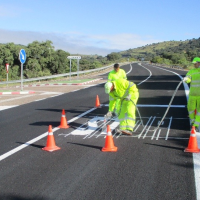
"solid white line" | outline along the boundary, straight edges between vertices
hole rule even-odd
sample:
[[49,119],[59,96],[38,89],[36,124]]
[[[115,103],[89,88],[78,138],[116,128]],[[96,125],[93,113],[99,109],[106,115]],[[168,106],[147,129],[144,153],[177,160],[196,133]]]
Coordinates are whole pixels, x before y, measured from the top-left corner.
[[169,139],[168,138],[169,133],[171,125],[172,120],[172,116],[170,119],[170,121],[168,127],[168,129],[165,140]]
[[[160,69],[166,71],[173,73],[176,75],[182,80],[183,78],[181,75],[175,72],[165,69],[155,66],[150,66],[152,67]],[[189,89],[188,83],[187,85],[184,81],[183,83],[185,90],[186,98],[188,101]]]
[[153,140],[155,135],[157,131],[157,129],[156,129],[153,134],[151,138],[151,140]]
[[34,100],[37,101],[45,100],[47,98],[42,98],[44,99]]
[[125,74],[129,74],[132,70],[132,65],[130,63],[130,70]]
[[[26,147],[35,142],[47,136],[48,134],[48,132],[46,132],[41,135],[29,141],[24,144],[19,146],[20,147],[15,148],[4,154],[0,156],[0,161],[10,156]],[[67,122],[70,123],[89,113],[96,109],[97,108],[93,108],[89,110],[70,120]],[[54,132],[60,129],[61,128],[55,127],[57,128],[52,129],[52,132]]]
[[[168,105],[163,105],[149,104],[138,104],[135,106],[140,107],[157,107],[164,108],[170,106]],[[185,105],[172,105],[169,107],[178,108],[184,108],[187,106]],[[108,104],[102,104],[102,105],[107,107],[110,105]]]
[[138,65],[139,65],[149,71],[150,74],[149,77],[146,78],[146,79],[136,85],[139,85],[143,83],[149,79],[152,75],[151,71],[147,68],[143,66],[139,63]]
[[143,140],[145,138],[152,124],[156,118],[156,117],[155,115],[147,130],[146,131],[146,132],[143,137]]
[[145,126],[140,134],[139,133],[138,139],[139,139],[144,131],[145,129],[146,131],[146,126],[147,126],[152,117],[153,116],[151,116]]
[[156,140],[158,140],[160,135],[161,129],[159,129],[159,131],[157,135]]

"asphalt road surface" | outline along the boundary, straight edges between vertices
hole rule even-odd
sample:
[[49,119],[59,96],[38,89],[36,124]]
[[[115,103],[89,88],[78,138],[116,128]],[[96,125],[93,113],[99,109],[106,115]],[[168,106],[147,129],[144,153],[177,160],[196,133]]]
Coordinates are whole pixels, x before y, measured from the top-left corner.
[[[170,69],[144,64],[133,63],[122,67],[127,73],[128,80],[132,81],[137,85],[140,95],[138,102],[138,107],[145,127],[143,127],[138,114],[133,136],[130,137],[116,134],[115,129],[119,123],[116,118],[107,122],[112,128],[114,143],[118,148],[118,152],[102,152],[105,142],[106,131],[103,127],[103,116],[108,112],[108,96],[104,91],[104,82],[82,87],[77,90],[72,90],[54,97],[41,99],[40,101],[33,101],[8,109],[0,111],[0,199],[34,200],[38,199],[45,200],[80,200],[85,199],[90,200],[120,200],[124,199],[131,200],[193,200],[197,199],[196,194],[193,155],[183,151],[187,147],[190,134],[190,127],[186,105],[187,101],[183,84],[180,87],[175,97],[164,121],[158,130],[154,131],[165,112],[173,94],[180,81],[180,76],[185,76],[185,71]],[[41,150],[46,144],[49,124],[53,126],[53,132],[56,143],[62,150],[51,152]],[[71,128],[65,129],[59,129],[62,109],[65,110],[68,123]],[[96,94],[100,98],[101,108],[95,108]],[[105,81],[107,74],[102,75]]]

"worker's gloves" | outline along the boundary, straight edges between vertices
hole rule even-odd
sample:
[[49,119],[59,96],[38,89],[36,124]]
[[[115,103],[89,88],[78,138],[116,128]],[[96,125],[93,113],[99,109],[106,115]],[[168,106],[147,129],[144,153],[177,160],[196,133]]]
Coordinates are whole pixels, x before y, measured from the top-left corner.
[[189,78],[188,77],[184,77],[183,80],[185,82],[187,82]]
[[125,99],[126,100],[130,101],[131,97],[130,93]]
[[113,115],[111,111],[110,111],[104,116],[107,118],[111,118]]

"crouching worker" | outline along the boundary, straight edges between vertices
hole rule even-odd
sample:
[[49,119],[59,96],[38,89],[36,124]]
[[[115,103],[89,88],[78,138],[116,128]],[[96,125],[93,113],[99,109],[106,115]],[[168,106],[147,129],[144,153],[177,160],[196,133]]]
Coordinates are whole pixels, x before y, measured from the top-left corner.
[[[106,115],[107,118],[112,117],[113,113],[117,110],[117,115],[120,122],[120,131],[124,134],[128,135],[132,135],[133,127],[134,129],[136,119],[135,115],[136,109],[135,105],[136,105],[139,95],[138,89],[134,83],[123,79],[119,79],[111,82],[107,82],[104,87],[105,87],[105,93],[109,94],[109,111]],[[115,108],[116,102],[119,98],[120,102],[120,103],[116,104],[120,107],[119,108]]]

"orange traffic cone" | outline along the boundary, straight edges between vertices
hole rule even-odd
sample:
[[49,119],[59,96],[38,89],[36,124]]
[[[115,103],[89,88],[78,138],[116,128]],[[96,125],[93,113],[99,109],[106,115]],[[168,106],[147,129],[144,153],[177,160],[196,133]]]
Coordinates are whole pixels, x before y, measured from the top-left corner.
[[95,107],[100,107],[101,105],[100,106],[99,96],[97,94],[96,99]]
[[196,133],[195,128],[193,125],[192,128],[189,140],[188,147],[183,151],[186,152],[196,153],[200,152],[200,149],[198,149],[198,145],[196,137]]
[[65,114],[65,110],[63,108],[62,113],[60,126],[57,127],[61,128],[65,128],[65,129],[69,128],[69,124],[68,126],[67,121]]
[[113,137],[111,133],[110,126],[111,125],[107,125],[107,134],[105,142],[105,147],[102,148],[102,151],[105,152],[109,151],[114,152],[118,151],[117,150],[117,147],[115,146],[114,145]]
[[46,147],[42,148],[42,150],[49,151],[51,152],[57,150],[62,149],[60,147],[56,146],[54,136],[52,131],[52,127],[50,124],[49,127],[47,139]]

